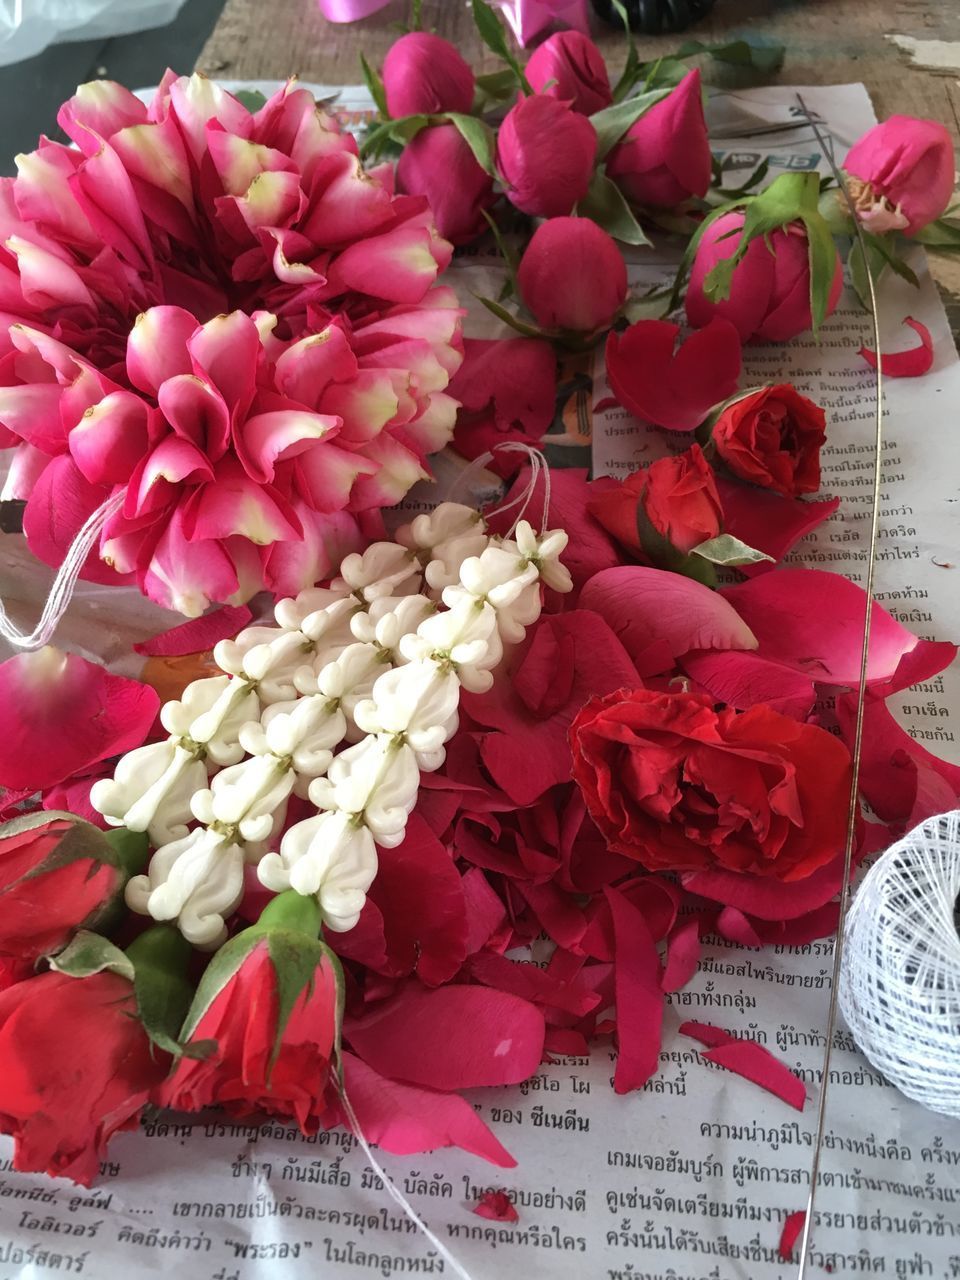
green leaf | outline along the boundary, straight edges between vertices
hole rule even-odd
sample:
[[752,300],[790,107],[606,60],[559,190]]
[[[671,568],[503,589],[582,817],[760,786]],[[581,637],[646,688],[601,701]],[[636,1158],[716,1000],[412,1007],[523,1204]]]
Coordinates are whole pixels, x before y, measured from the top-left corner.
[[470,148],[480,167],[492,177],[496,174],[494,159],[496,140],[493,130],[482,120],[474,116],[453,112],[445,114],[446,119],[453,123]]
[[408,142],[430,123],[430,117],[424,114],[418,114],[393,120],[387,120],[367,133],[360,146],[360,155],[362,159],[370,155],[378,155],[386,142],[393,142],[402,146]]
[[472,10],[475,25],[482,40],[491,50],[505,61],[513,71],[523,92],[528,95],[532,94],[532,89],[518,60],[507,44],[505,29],[493,9],[483,0],[472,0]]
[[744,37],[723,43],[708,45],[694,39],[684,42],[675,57],[684,59],[703,54],[715,60],[738,68],[749,69],[766,76],[779,70],[784,62],[785,46],[772,42],[755,42]]
[[624,27],[628,43],[628,53],[624,68],[616,84],[613,89],[612,96],[614,102],[622,101],[633,87],[639,77],[640,71],[640,62],[633,33],[626,8],[621,0],[611,0],[612,6],[619,17]]
[[864,237],[884,265],[889,266],[894,273],[915,287],[919,289],[919,280],[915,273],[897,252],[892,237],[873,235],[864,231]]
[[496,221],[489,211],[484,209],[480,211],[490,228],[498,249],[504,260],[509,280],[509,292],[518,293],[517,278],[517,273],[519,266],[519,257],[515,249],[503,235]]
[[387,105],[385,87],[381,76],[371,67],[362,51],[360,59],[364,79],[368,89],[377,107],[380,117],[384,120],[389,120],[390,114]]
[[422,7],[422,0],[412,0],[412,9],[410,23],[410,30],[415,31],[421,30],[422,26],[422,17],[421,13]]
[[641,69],[644,74],[644,91],[648,91],[658,88],[664,88],[671,90],[676,87],[688,72],[689,68],[677,58],[666,56],[647,64]]
[[50,958],[49,963],[54,970],[76,978],[84,978],[108,969],[133,982],[135,973],[134,964],[121,949],[107,939],[95,933],[85,930],[79,930],[69,944],[56,956]]
[[541,337],[545,336],[541,330],[535,326],[526,323],[520,320],[497,302],[478,294],[473,294],[489,311],[515,331],[527,337]]
[[238,100],[252,113],[259,111],[265,104],[267,100],[264,94],[257,90],[247,89],[240,89],[233,92],[233,96]]
[[644,319],[663,319],[669,314],[669,304],[672,290],[668,288],[654,290],[638,297],[629,297],[623,309],[623,313],[628,322],[632,324]]
[[941,251],[955,251],[960,250],[960,222],[945,217],[932,222],[914,234],[912,240],[926,245],[931,248]]
[[150,1039],[159,1048],[176,1056],[207,1056],[206,1046],[183,1046],[177,1036],[193,997],[193,988],[185,975],[192,956],[192,949],[175,925],[161,924],[148,929],[131,944],[126,954],[134,969],[134,988],[139,1016]]
[[657,89],[622,101],[600,111],[589,117],[597,133],[598,140],[597,159],[602,161],[610,151],[636,121],[668,94],[668,89]]
[[505,68],[495,72],[476,76],[475,83],[477,88],[483,96],[494,101],[504,101],[514,96],[517,84],[516,74],[512,68]]
[[616,239],[631,245],[647,245],[651,243],[635,217],[620,189],[601,169],[594,174],[587,196],[578,204],[578,213],[591,219]]
[[732,535],[722,534],[693,547],[689,554],[699,556],[713,564],[728,567],[759,563],[765,561],[773,563],[773,557],[751,547]]

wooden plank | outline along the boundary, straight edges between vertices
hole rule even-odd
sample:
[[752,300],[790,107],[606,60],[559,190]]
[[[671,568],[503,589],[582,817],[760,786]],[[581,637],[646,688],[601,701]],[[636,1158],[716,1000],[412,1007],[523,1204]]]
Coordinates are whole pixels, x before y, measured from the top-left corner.
[[[902,35],[919,41],[958,42],[957,61],[960,65],[960,9],[955,0],[829,0],[772,6],[768,0],[719,0],[713,13],[689,33],[707,42],[749,33],[786,44],[789,54],[779,82],[818,84],[861,80],[867,85],[880,116],[897,113],[932,116],[953,123],[947,97],[948,84],[956,87],[957,73],[919,68],[887,35]],[[259,0],[230,0],[196,65],[205,72],[239,78],[282,78],[291,73],[322,82],[355,83],[360,80],[359,55],[361,48],[372,63],[380,64],[410,6],[402,0],[396,0],[374,17],[341,27],[324,21],[314,0],[284,0],[268,5]],[[460,0],[424,0],[424,23],[457,45],[472,64],[489,69],[493,61],[476,36],[468,6]],[[625,47],[623,35],[597,22],[596,36],[613,68],[622,63]],[[674,49],[681,36],[644,37],[639,41],[642,57],[655,57]]]

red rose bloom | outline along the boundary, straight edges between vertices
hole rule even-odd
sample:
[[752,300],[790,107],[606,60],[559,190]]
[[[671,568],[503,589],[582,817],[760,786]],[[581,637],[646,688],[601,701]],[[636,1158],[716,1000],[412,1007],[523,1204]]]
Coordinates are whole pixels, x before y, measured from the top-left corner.
[[[159,1097],[164,1106],[195,1112],[209,1106],[220,1106],[242,1116],[260,1111],[295,1118],[305,1133],[317,1132],[319,1116],[326,1110],[325,1088],[337,1029],[338,979],[336,958],[317,939],[319,918],[312,938],[290,927],[263,932],[264,919],[280,899],[274,899],[261,916],[260,926],[239,935],[222,948],[202,980],[184,1030],[185,1042],[216,1041],[217,1050],[204,1059],[181,1058]],[[317,911],[312,899],[300,898],[306,912]]]
[[820,449],[826,438],[824,410],[788,384],[763,388],[734,402],[723,411],[714,426],[711,437],[719,457],[736,476],[789,497],[816,492],[820,486]]
[[802,723],[760,705],[743,712],[716,707],[708,696],[690,693],[662,693],[642,688],[623,691],[590,701],[579,713],[570,730],[574,774],[590,813],[612,850],[630,856],[652,871],[692,871],[718,868],[790,881],[801,880],[835,858],[844,845],[852,763],[846,746],[823,728]]
[[638,529],[638,508],[655,533],[686,555],[700,543],[718,536],[722,528],[723,512],[713,473],[700,447],[695,445],[682,454],[658,460],[645,469],[634,473],[618,486],[596,484],[587,505],[590,513],[612,536],[635,554],[643,555],[645,551],[655,556],[657,548],[646,545],[642,528]]
[[134,1127],[150,1094],[166,1074],[170,1058],[153,1048],[138,1017],[132,982],[108,970],[81,979],[50,971],[23,981],[0,993],[0,1130],[15,1137],[14,1167],[22,1171],[43,1171],[88,1185],[97,1174],[110,1137],[119,1130]]
[[85,822],[69,816],[55,817],[32,815],[0,827],[0,955],[31,961],[64,947],[77,928],[87,923],[111,901],[122,883],[122,872],[108,859],[109,847],[103,834]]

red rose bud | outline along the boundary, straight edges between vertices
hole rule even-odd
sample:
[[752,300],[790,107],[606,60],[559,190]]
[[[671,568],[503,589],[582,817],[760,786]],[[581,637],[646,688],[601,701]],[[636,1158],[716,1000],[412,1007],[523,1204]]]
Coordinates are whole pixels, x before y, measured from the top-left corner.
[[424,32],[410,32],[395,42],[386,55],[382,75],[389,113],[394,119],[410,115],[449,112],[468,113],[472,106],[475,84],[472,70],[455,47],[439,36]]
[[575,204],[587,194],[596,158],[597,135],[589,120],[576,112],[566,103],[544,95],[523,97],[510,111],[501,124],[497,142],[497,165],[509,199],[518,209],[530,215],[551,218],[570,214]]
[[579,713],[570,730],[574,774],[590,814],[612,850],[632,858],[651,871],[678,872],[723,869],[791,882],[802,880],[837,857],[845,839],[851,770],[850,752],[832,733],[758,705],[740,713],[730,708],[715,709],[713,696],[681,692],[665,693],[643,688],[621,691],[589,702]]
[[518,270],[517,280],[523,300],[542,328],[590,332],[609,326],[627,297],[627,275],[624,259],[613,239],[591,219],[576,217],[557,217],[541,224],[534,233],[525,251]]
[[[703,327],[717,316],[733,322],[742,341],[784,342],[812,327],[811,294],[808,235],[803,223],[796,220],[752,240],[732,272],[728,297],[712,301],[706,291],[707,278],[718,265],[735,256],[741,241],[736,231],[744,226],[744,213],[733,210],[718,217],[706,229],[696,251],[685,301],[687,318],[694,327]],[[834,248],[835,266],[826,303],[826,316],[834,311],[842,286],[842,270],[839,256]]]
[[699,69],[688,73],[673,91],[638,119],[609,154],[605,170],[633,204],[670,208],[693,196],[704,197],[709,187],[712,174],[711,154],[703,108]]
[[489,228],[482,212],[494,202],[493,179],[480,165],[455,124],[446,123],[422,129],[404,148],[397,165],[398,190],[409,194],[426,196],[440,234],[456,246],[467,243]]
[[712,428],[710,437],[719,458],[733,474],[752,483],[789,497],[816,492],[820,486],[820,449],[826,439],[824,410],[788,384],[763,388],[744,396],[723,408]]
[[858,216],[868,231],[878,234],[897,230],[911,237],[944,213],[951,200],[955,178],[954,150],[949,131],[937,121],[896,115],[872,128],[853,145],[844,162]]
[[334,1054],[339,1051],[340,992],[342,976],[338,959],[319,939],[320,915],[316,900],[287,891],[268,903],[257,925],[240,933],[217,952],[201,982],[183,1028],[182,1039],[188,1050],[213,1040],[216,1049],[203,1059],[182,1057],[161,1092],[162,1105],[193,1112],[214,1104],[240,1116],[260,1112],[294,1117],[306,1135],[315,1132],[326,1107],[325,1088]]
[[588,116],[612,104],[612,93],[606,66],[602,53],[591,39],[578,31],[563,31],[553,35],[537,48],[530,58],[525,69],[527,80],[536,93],[545,94],[569,103],[574,110]]
[[64,813],[38,812],[0,826],[0,955],[33,962],[41,956],[61,950],[80,926],[92,926],[117,898],[129,871],[136,870],[147,857],[147,837],[122,831],[107,835],[80,818]]
[[21,982],[0,994],[0,1131],[15,1137],[14,1168],[26,1172],[41,1171],[89,1185],[96,1175],[112,1134],[135,1126],[142,1110],[169,1069],[170,1057],[156,1048],[141,1018],[140,981],[152,988],[153,1002],[181,1017],[190,994],[182,975],[190,949],[176,930],[162,926],[147,930],[125,954],[94,934],[81,934],[72,947],[71,972],[48,971]]
[[[694,547],[719,535],[722,527],[723,513],[713,473],[700,447],[694,444],[682,454],[657,460],[641,473],[642,483],[638,489],[639,512],[645,515],[656,534],[665,539],[677,550],[688,555]],[[639,541],[644,544],[642,521]]]

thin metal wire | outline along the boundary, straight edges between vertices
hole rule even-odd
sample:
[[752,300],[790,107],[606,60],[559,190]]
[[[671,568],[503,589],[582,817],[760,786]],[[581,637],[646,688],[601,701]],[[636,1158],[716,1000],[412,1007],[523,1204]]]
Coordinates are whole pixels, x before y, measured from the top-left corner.
[[825,1130],[833,1040],[838,1011],[838,982],[842,960],[847,910],[849,904],[852,860],[856,834],[856,823],[870,641],[874,595],[874,583],[879,524],[880,496],[882,483],[883,397],[878,306],[874,281],[865,240],[854,204],[843,176],[835,162],[830,146],[798,93],[797,99],[829,164],[850,211],[863,260],[872,315],[876,364],[876,413],[872,503],[868,563],[865,590],[865,609],[854,733],[853,760],[839,917],[835,945],[831,989],[826,1028],[821,1083],[806,1213],[800,1247],[798,1280],[805,1280]]

